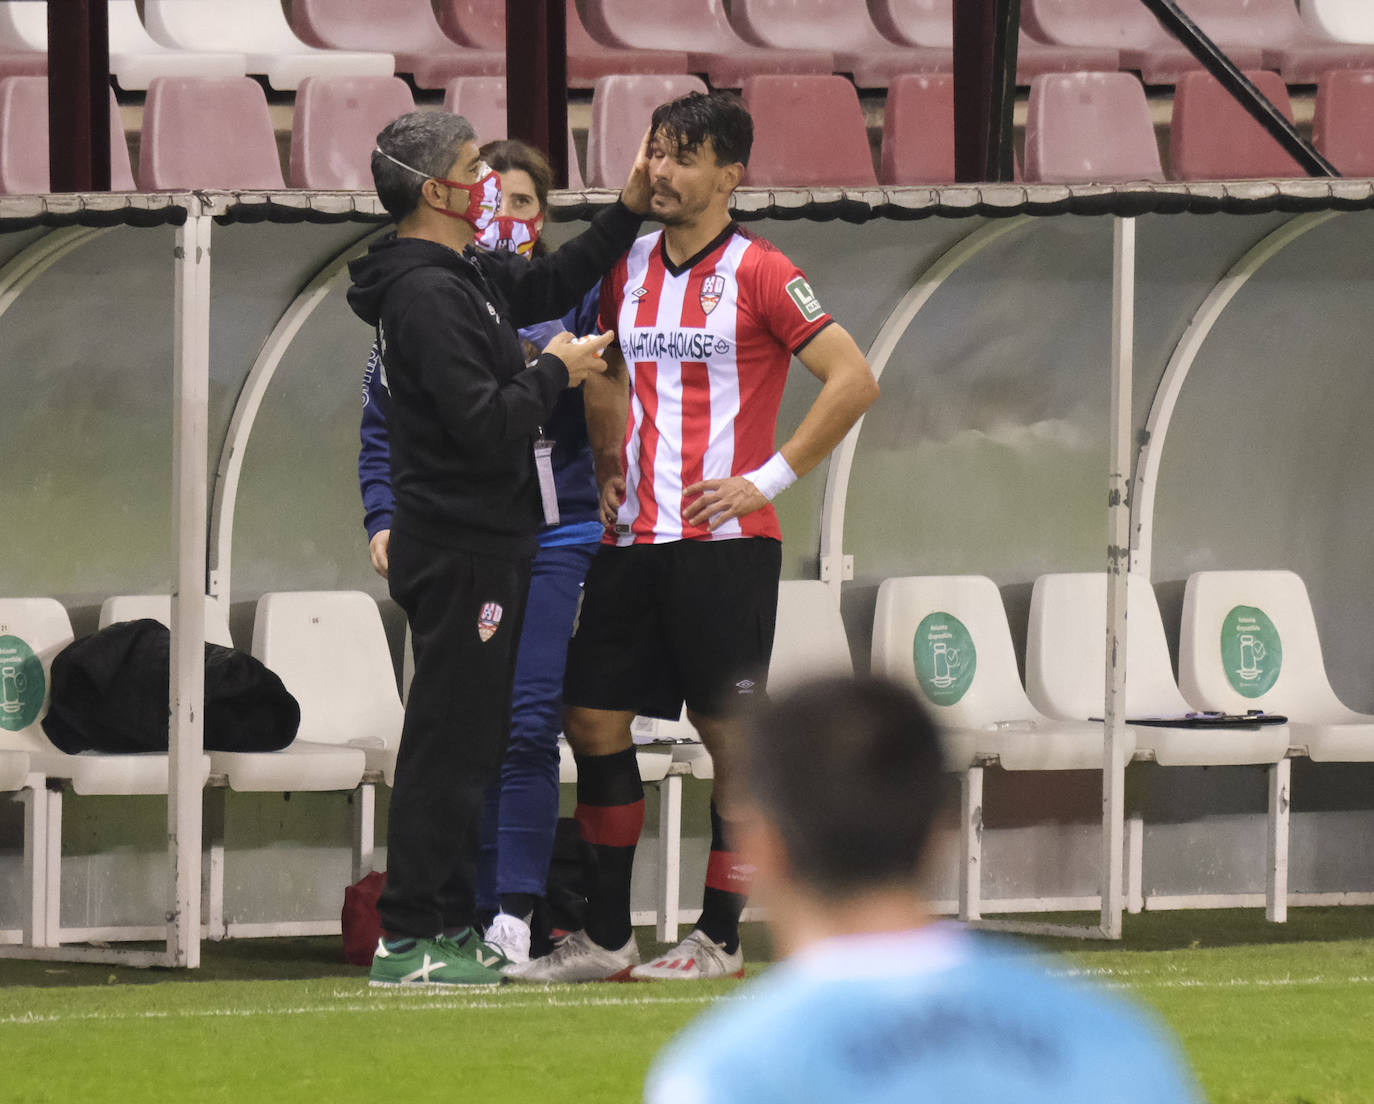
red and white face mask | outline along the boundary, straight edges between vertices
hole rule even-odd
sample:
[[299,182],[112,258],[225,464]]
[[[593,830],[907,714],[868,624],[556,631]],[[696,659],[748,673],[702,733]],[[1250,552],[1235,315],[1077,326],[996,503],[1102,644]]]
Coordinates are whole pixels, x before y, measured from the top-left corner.
[[498,216],[479,234],[476,243],[478,247],[488,251],[505,251],[528,257],[539,237],[542,218],[524,219],[507,216]]
[[[502,196],[499,175],[484,162],[478,167],[478,180],[472,184],[433,177],[437,182],[450,188],[464,191],[468,197],[468,203],[462,211],[442,208],[434,208],[438,213],[468,222],[479,235],[492,223],[501,204]],[[430,176],[399,160],[377,147],[376,152],[400,167],[428,180]]]

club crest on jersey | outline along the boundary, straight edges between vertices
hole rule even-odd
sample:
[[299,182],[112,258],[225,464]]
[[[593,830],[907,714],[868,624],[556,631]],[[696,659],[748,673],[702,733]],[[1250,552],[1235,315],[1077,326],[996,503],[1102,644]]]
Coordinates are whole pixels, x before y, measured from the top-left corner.
[[502,619],[503,609],[499,603],[489,602],[482,605],[477,624],[478,635],[483,643],[489,641],[496,632]]
[[725,278],[717,273],[704,278],[701,285],[700,294],[700,304],[704,313],[709,315],[719,303],[724,292],[726,284]]

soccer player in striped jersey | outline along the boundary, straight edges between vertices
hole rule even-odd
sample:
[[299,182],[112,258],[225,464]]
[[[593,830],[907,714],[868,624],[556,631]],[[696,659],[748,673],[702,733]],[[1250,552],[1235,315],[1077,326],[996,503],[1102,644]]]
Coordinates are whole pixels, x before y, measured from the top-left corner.
[[[548,955],[507,971],[519,980],[690,979],[740,974],[738,923],[750,883],[747,868],[731,850],[729,828],[713,800],[711,849],[701,919],[677,950],[643,964],[630,925],[630,874],[643,819],[643,793],[630,731],[635,714],[676,720],[683,706],[714,760],[717,794],[728,788],[736,706],[765,688],[776,614],[782,538],[772,499],[825,458],[878,395],[876,382],[856,342],[824,311],[803,273],[772,245],[745,233],[731,218],[729,200],[745,173],[753,137],[752,119],[738,95],[714,92],[691,94],[657,108],[650,124],[651,214],[664,228],[640,238],[603,283],[601,326],[618,334],[606,353],[606,379],[586,390],[587,411],[607,536],[589,572],[570,648],[564,690],[564,729],[578,765],[578,822],[596,857],[585,925]],[[793,355],[821,382],[821,389],[795,433],[776,448],[776,420]]]

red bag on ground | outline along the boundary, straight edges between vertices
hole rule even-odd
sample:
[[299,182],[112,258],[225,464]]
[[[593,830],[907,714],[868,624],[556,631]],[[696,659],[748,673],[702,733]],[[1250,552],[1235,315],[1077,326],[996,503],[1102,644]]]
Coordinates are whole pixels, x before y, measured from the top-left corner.
[[373,871],[345,889],[341,920],[344,956],[348,963],[360,966],[369,966],[381,935],[381,924],[377,905],[386,881],[385,872]]

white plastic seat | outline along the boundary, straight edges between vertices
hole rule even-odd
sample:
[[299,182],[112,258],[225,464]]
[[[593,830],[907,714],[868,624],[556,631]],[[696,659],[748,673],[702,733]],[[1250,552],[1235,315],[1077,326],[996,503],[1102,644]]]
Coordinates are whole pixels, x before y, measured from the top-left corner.
[[[153,619],[164,625],[170,625],[172,600],[168,594],[111,596],[103,601],[99,611],[98,628],[103,629],[115,623],[143,619]],[[205,596],[205,642],[226,647],[233,647],[227,613],[217,599]]]
[[1301,578],[1291,571],[1212,571],[1192,574],[1186,583],[1180,641],[1180,688],[1196,707],[1238,713],[1255,708],[1288,716],[1289,740],[1317,762],[1374,762],[1374,715],[1358,713],[1340,702],[1326,676],[1316,622],[1307,588]]
[[[1027,637],[1026,684],[1031,701],[1048,715],[1071,719],[1085,719],[1103,713],[1106,644],[1107,576],[1101,572],[1047,575],[1037,579],[1033,587]],[[1176,727],[1130,725],[1139,758],[1151,759],[1163,766],[1264,765],[1271,777],[1265,831],[1270,856],[1288,853],[1289,728],[1282,725],[1235,727]],[[1130,575],[1128,582],[1125,712],[1128,718],[1181,717],[1192,710],[1174,682],[1168,646],[1158,605],[1148,578]],[[1287,898],[1286,865],[1271,867],[1266,882],[1266,909],[1270,919],[1281,919]],[[1128,905],[1134,912],[1142,908],[1141,849],[1133,846],[1128,861]],[[1136,816],[1133,831],[1144,832],[1141,820]]]
[[[1048,716],[1081,721],[1103,713],[1107,579],[1105,573],[1072,573],[1041,576],[1033,586],[1027,638],[1026,682],[1029,699]],[[1175,683],[1161,615],[1150,582],[1139,575],[1128,578],[1126,717],[1182,717],[1193,710]],[[1138,756],[1148,757],[1164,766],[1194,766],[1276,764],[1284,758],[1289,744],[1289,729],[1279,724],[1242,729],[1226,727],[1167,727],[1132,726]]]
[[[984,763],[997,762],[1006,770],[1102,770],[1104,762],[1104,730],[1101,724],[1048,719],[1031,705],[1021,684],[1005,610],[996,584],[981,575],[888,578],[879,586],[873,638],[872,672],[914,689],[927,706],[942,734],[947,767],[959,774],[961,791],[959,913],[965,921],[981,916],[981,854]],[[1126,734],[1125,758],[1134,754],[1133,738]]]
[[1300,14],[1309,27],[1320,35],[1343,42],[1369,44],[1374,44],[1374,7],[1365,0],[1299,0]]
[[[110,71],[123,89],[144,90],[151,79],[161,76],[196,76],[209,77],[242,76],[247,72],[247,58],[241,53],[180,50],[161,45],[150,36],[138,14],[135,0],[108,0],[108,35]],[[0,4],[0,43],[7,48],[45,53],[48,48],[47,23],[47,3],[43,0],[26,0],[26,2]]]
[[232,3],[207,3],[202,0],[144,0],[145,23],[153,39],[167,47],[192,51],[233,51],[245,55],[248,73],[264,75],[275,90],[294,90],[306,76],[393,76],[395,62],[391,53],[326,50],[305,45],[291,30],[279,0],[236,0]]
[[[49,705],[52,660],[74,638],[68,616],[61,604],[50,598],[0,599],[0,717],[0,750],[26,753],[31,772],[67,783],[75,794],[86,796],[166,795],[168,786],[169,756],[157,753],[138,754],[64,753],[52,745],[40,725]],[[37,843],[40,853],[32,860],[43,867],[41,915],[34,925],[33,945],[52,947],[64,939],[60,916],[62,814],[63,790],[49,785],[36,797],[43,807],[33,815],[43,837]],[[209,757],[202,756],[198,782],[203,786],[210,771]]]

